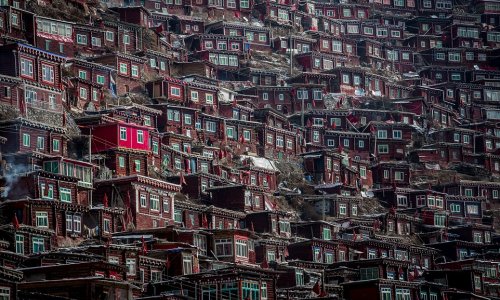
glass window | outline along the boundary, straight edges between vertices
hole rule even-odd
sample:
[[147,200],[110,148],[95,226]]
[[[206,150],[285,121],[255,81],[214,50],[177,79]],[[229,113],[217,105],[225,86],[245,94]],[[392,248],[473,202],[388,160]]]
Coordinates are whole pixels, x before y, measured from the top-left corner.
[[[19,234],[16,234],[15,237],[15,250],[17,254],[23,254],[25,253],[24,246],[24,236]],[[1,300],[1,296],[0,298]]]
[[48,228],[48,213],[46,212],[37,212],[35,213],[36,217],[36,226],[39,227],[44,228]]

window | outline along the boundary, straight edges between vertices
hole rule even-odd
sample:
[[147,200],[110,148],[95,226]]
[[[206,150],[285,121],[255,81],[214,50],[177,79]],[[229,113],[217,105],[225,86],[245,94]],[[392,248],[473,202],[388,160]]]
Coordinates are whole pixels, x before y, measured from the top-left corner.
[[86,100],[88,99],[87,94],[87,89],[84,87],[80,87],[79,92],[79,97],[82,99]]
[[24,236],[19,234],[16,234],[15,237],[15,250],[17,254],[23,254],[25,253],[24,246]]
[[251,139],[251,134],[249,130],[243,130],[243,137],[245,141],[250,141]]
[[474,243],[483,243],[483,240],[481,232],[474,232],[473,235],[473,239]]
[[44,228],[48,228],[48,213],[46,212],[37,212],[35,213],[36,217],[36,226],[39,227]]
[[113,42],[114,40],[114,32],[108,31],[106,31],[106,40],[109,41]]
[[46,82],[53,83],[54,83],[54,67],[42,64],[42,80]]
[[159,211],[159,196],[157,195],[150,195],[150,209],[152,210]]
[[77,44],[83,45],[87,45],[87,36],[82,34],[78,34],[76,35],[77,39]]
[[103,231],[106,233],[110,233],[111,231],[111,223],[110,219],[103,219]]
[[206,130],[209,132],[216,132],[216,123],[212,121],[207,121],[206,124]]
[[45,243],[44,238],[37,237],[33,237],[32,239],[33,253],[40,253],[45,251]]
[[345,204],[339,204],[339,214],[342,215],[346,215],[347,213],[347,205]]
[[393,130],[393,139],[402,139],[402,131],[400,130]]
[[135,170],[137,172],[141,172],[141,161],[139,160],[134,160]]
[[380,289],[380,291],[381,295],[380,300],[392,300],[392,297],[391,288],[386,288],[384,287]]
[[136,274],[136,259],[134,258],[127,258],[126,261],[126,265],[127,275],[135,276]]
[[324,227],[323,230],[323,240],[331,240],[332,236],[331,233],[331,229],[326,227]]
[[361,268],[359,269],[360,275],[360,280],[368,280],[375,279],[379,278],[379,271],[377,267],[372,267],[374,268]]
[[434,224],[435,226],[444,227],[446,222],[446,216],[444,215],[439,214],[435,214],[434,217]]
[[407,206],[408,202],[407,204],[407,198],[406,196],[398,195],[397,198],[397,202],[398,206]]
[[396,300],[411,300],[410,291],[409,289],[401,289],[397,288],[396,291]]
[[81,232],[81,216],[77,215],[74,215],[73,218],[73,231],[79,233]]
[[467,214],[478,214],[479,212],[479,210],[477,205],[467,205]]
[[313,132],[313,142],[319,142],[320,140],[320,135],[319,131],[315,130]]
[[121,63],[119,64],[120,70],[120,74],[127,75],[128,75],[128,65],[125,63]]
[[53,145],[52,150],[55,152],[59,152],[60,150],[60,140],[54,139],[53,141]]
[[[394,37],[399,38],[401,36],[401,32],[396,30],[391,30],[391,37]],[[408,57],[409,59],[409,54],[407,53],[406,53]]]
[[388,28],[377,28],[377,37],[387,37],[388,34],[387,29]]
[[377,130],[377,138],[382,139],[387,139],[387,130]]
[[21,58],[20,60],[21,64],[21,74],[22,76],[26,76],[32,78],[33,78],[33,61],[28,59]]
[[362,179],[366,179],[366,167],[364,166],[360,166],[359,171],[360,176]]
[[[283,148],[284,144],[284,141],[283,136],[276,136],[276,146],[280,148]],[[272,139],[272,136],[271,137]]]
[[92,36],[91,41],[92,46],[97,47],[101,47],[102,43],[101,42],[101,38],[93,37]]
[[208,104],[213,104],[214,102],[214,98],[213,94],[206,94],[205,97],[205,102]]
[[386,144],[380,144],[378,145],[377,146],[378,150],[377,148],[379,154],[385,154],[389,153],[389,146]]
[[453,203],[451,204],[450,205],[450,211],[453,213],[460,213],[461,211],[461,206],[458,204]]
[[295,272],[295,285],[298,286],[303,286],[304,284],[304,274],[303,270],[296,269]]
[[196,91],[191,91],[191,101],[196,102],[198,101],[198,92]]
[[248,257],[248,248],[247,241],[245,240],[236,239],[236,255],[242,257]]
[[141,144],[145,143],[144,142],[144,134],[143,130],[138,130],[137,133],[137,142]]
[[463,143],[465,144],[469,144],[470,142],[470,136],[468,135],[463,135]]
[[325,263],[330,264],[334,263],[334,254],[330,252],[325,252]]
[[71,189],[60,187],[59,191],[60,197],[60,201],[65,202],[71,202],[72,200]]
[[131,73],[132,77],[137,77],[135,78],[139,77],[139,70],[137,65],[132,65],[131,68]]
[[232,243],[232,239],[217,239],[215,240],[216,256],[219,257],[228,256],[232,256],[232,249],[233,245]]
[[22,136],[23,138],[23,146],[28,147],[30,147],[31,143],[30,142],[30,134],[25,133],[24,132]]
[[448,53],[448,60],[452,62],[460,62],[461,60],[461,58],[460,53],[453,52],[449,52],[451,53]]
[[473,192],[472,189],[467,189],[469,188],[465,189],[464,194],[465,192],[465,196],[471,197],[473,196]]
[[128,45],[130,44],[130,36],[128,34],[124,34],[123,37],[123,44]]
[[127,129],[124,127],[120,127],[120,140],[126,141],[127,139]]
[[397,171],[393,174],[395,174],[395,180],[399,181],[403,181],[405,176],[404,177],[405,173],[400,171]]
[[350,76],[347,74],[342,74],[342,83],[345,84],[349,84],[350,82]]

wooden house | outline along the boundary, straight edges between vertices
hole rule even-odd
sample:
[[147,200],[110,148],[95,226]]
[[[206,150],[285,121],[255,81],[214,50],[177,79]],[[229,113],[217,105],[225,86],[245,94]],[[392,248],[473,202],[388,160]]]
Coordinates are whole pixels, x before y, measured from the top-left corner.
[[103,104],[105,93],[116,94],[116,84],[113,84],[116,80],[115,70],[107,66],[79,59],[74,59],[68,62],[69,68],[74,77],[72,81],[73,87],[69,89],[68,95],[70,99],[69,103],[73,107],[92,111],[95,110],[99,110]]
[[276,210],[274,211],[255,212],[253,213],[247,214],[245,218],[246,228],[252,230],[257,233],[262,234],[268,234],[272,236],[280,237],[285,238],[290,238],[292,233],[290,224],[291,216],[288,212]]
[[94,193],[96,199],[104,199],[105,195],[109,200],[109,205],[113,207],[122,207],[125,209],[124,218],[128,229],[130,227],[140,229],[161,227],[173,223],[174,217],[174,194],[180,192],[181,186],[156,179],[139,175],[121,177],[112,179],[96,181],[95,185],[97,190]]
[[269,196],[265,193],[265,189],[261,187],[241,184],[231,184],[229,185],[224,185],[207,188],[206,191],[210,193],[212,198],[209,202],[216,206],[239,211],[262,211],[266,210],[266,206],[270,205],[268,198]]
[[358,209],[360,205],[360,198],[355,196],[351,196],[343,195],[347,192],[343,192],[345,193],[340,195],[333,194],[322,196],[304,196],[304,200],[310,204],[314,207],[316,212],[320,215],[332,216],[336,218],[343,218],[356,217],[358,214]]
[[46,51],[68,57],[73,57],[75,52],[74,34],[75,30],[75,23],[43,17],[44,16],[36,16],[36,27],[35,46]]
[[33,152],[38,152],[51,155],[67,157],[67,144],[66,129],[22,118],[18,118],[13,120],[0,122],[0,127],[7,128],[14,126],[17,129],[4,132],[1,134],[10,141],[8,145],[4,145],[2,149],[4,153]]
[[270,50],[271,41],[270,38],[270,33],[268,27],[261,27],[232,22],[221,21],[217,21],[206,25],[206,33],[227,35],[228,36],[239,36],[246,37],[247,43],[242,50],[248,51],[254,48],[260,50]]
[[394,186],[401,187],[405,187],[409,186],[411,173],[410,172],[410,165],[402,161],[381,161],[372,166],[372,170],[373,182],[375,186],[381,187]]
[[394,159],[396,160],[405,158],[408,154],[408,149],[411,144],[414,129],[411,125],[403,123],[381,122],[371,121],[364,131],[369,132],[373,135],[370,139],[370,147],[373,155],[381,161]]
[[116,95],[120,96],[129,93],[138,93],[144,91],[143,77],[147,75],[143,73],[146,62],[145,58],[119,52],[111,54],[106,54],[92,59],[91,61],[111,67],[116,70]]
[[0,71],[2,74],[14,77],[19,77],[25,80],[24,97],[21,98],[20,109],[23,114],[27,114],[27,109],[39,109],[50,110],[58,113],[62,113],[62,93],[63,88],[62,77],[62,65],[65,61],[65,57],[24,44],[19,43],[15,43],[0,47],[0,57],[3,67]]

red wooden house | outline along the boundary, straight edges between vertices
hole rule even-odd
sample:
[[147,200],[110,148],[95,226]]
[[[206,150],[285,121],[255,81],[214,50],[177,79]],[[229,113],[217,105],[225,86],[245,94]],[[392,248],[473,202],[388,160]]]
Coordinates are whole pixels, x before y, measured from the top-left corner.
[[343,182],[343,177],[341,173],[341,166],[344,158],[342,154],[337,151],[331,150],[320,150],[322,151],[308,152],[302,154],[304,161],[304,171],[312,177],[311,180],[317,183],[325,182],[326,183]]
[[338,224],[328,222],[319,220],[321,221],[303,221],[295,222],[291,224],[292,228],[292,232],[296,235],[309,239],[319,239],[328,240],[337,239],[340,228]]
[[59,127],[57,127],[23,118],[18,118],[13,120],[0,122],[0,127],[7,128],[16,127],[17,129],[2,133],[3,136],[8,139],[9,143],[3,146],[2,149],[4,153],[31,152],[37,152],[59,156],[67,156],[67,144],[66,129]]
[[272,236],[286,238],[291,238],[292,232],[290,222],[292,215],[285,211],[280,211],[277,210],[273,211],[258,212],[247,214],[245,218],[246,228],[254,231],[260,234],[268,234]]
[[93,110],[99,110],[104,103],[104,96],[109,93],[114,93],[116,88],[111,82],[115,82],[115,72],[112,68],[99,64],[78,59],[74,59],[69,62],[70,71],[74,77],[71,81],[72,83],[72,87],[68,89],[69,104],[73,107],[80,109]]
[[266,206],[270,206],[268,198],[271,198],[265,192],[264,188],[257,186],[238,184],[231,184],[229,185],[224,185],[211,187],[205,190],[211,194],[210,204],[211,203],[219,207],[240,211],[262,211],[266,210]]
[[270,38],[270,32],[269,28],[249,25],[242,23],[235,23],[223,21],[219,21],[206,25],[206,33],[227,35],[228,36],[239,36],[246,37],[247,43],[248,41],[248,46],[244,46],[244,51],[250,50],[254,48],[258,50],[270,50],[271,41]]
[[212,229],[211,232],[213,236],[213,244],[212,242],[210,252],[214,254],[218,261],[240,264],[256,264],[255,247],[256,238],[255,234],[248,230],[240,229]]
[[46,51],[53,53],[57,53],[64,56],[70,57],[74,56],[75,46],[74,39],[75,24],[76,23],[53,19],[37,15],[36,18],[36,27],[35,46]]
[[62,113],[62,91],[63,87],[62,80],[62,65],[65,61],[64,57],[27,45],[19,43],[15,43],[0,47],[0,60],[2,63],[1,73],[8,76],[19,77],[25,80],[24,96],[20,100],[20,110],[23,115],[28,113],[28,108],[33,109],[41,109],[50,110],[55,112]]
[[[88,187],[78,184],[79,180],[76,176],[50,170],[48,171],[34,171],[24,175],[13,175],[16,180],[15,186],[8,187],[7,196],[15,201],[4,205],[5,214],[16,218],[18,223],[27,226],[34,227],[44,232],[41,236],[35,237],[19,233],[17,240],[27,241],[32,240],[32,247],[22,249],[27,254],[32,253],[43,252],[57,246],[72,245],[81,241],[84,235],[83,224],[83,216],[87,212],[90,198]],[[46,239],[48,232],[53,239]]]
[[312,205],[315,209],[318,214],[323,215],[323,214],[337,218],[353,218],[358,216],[358,210],[360,206],[361,201],[361,197],[351,196],[344,195],[349,193],[349,189],[344,189],[337,194],[333,194],[322,196],[304,196],[304,200]]
[[252,95],[257,96],[257,100],[255,104],[260,108],[270,107],[275,109],[280,112],[287,114],[294,111],[295,107],[294,101],[293,88],[290,86],[264,86],[260,85],[258,86],[252,87],[242,90],[241,93],[247,95]]
[[288,247],[289,257],[290,261],[295,259],[323,264],[331,264],[339,260],[337,253],[338,249],[338,242],[334,241],[320,240],[316,239],[314,240],[308,240],[289,244]]
[[106,30],[106,36],[103,44],[108,47],[114,50],[119,51],[122,53],[132,53],[143,50],[143,41],[141,35],[143,29],[138,25],[117,21],[110,21],[106,20],[104,21],[100,21],[95,25]]
[[173,223],[174,217],[174,194],[181,191],[181,186],[156,179],[139,175],[104,180],[100,180],[95,182],[96,190],[94,193],[96,199],[104,199],[105,195],[109,198],[109,205],[113,207],[122,207],[125,209],[124,218],[124,223],[127,224],[126,228],[135,228],[140,229],[162,227]]
[[139,93],[143,91],[144,87],[142,79],[147,74],[144,74],[144,67],[147,59],[137,56],[118,52],[116,53],[103,55],[92,59],[93,62],[106,65],[116,69],[116,83],[117,89],[116,94],[120,96],[127,93]]
[[142,27],[151,27],[152,25],[151,18],[151,14],[148,9],[143,6],[128,6],[126,7],[112,7],[111,10],[118,13],[120,21],[141,26]]
[[365,132],[369,132],[373,135],[370,139],[370,146],[372,154],[380,161],[394,159],[396,160],[405,158],[408,153],[408,148],[411,144],[414,129],[411,125],[403,123],[381,122],[372,121],[365,129]]
[[372,170],[373,182],[375,186],[382,187],[394,186],[401,187],[405,187],[409,186],[411,173],[410,172],[410,165],[402,161],[381,161],[372,166]]
[[92,25],[78,24],[73,25],[74,34],[74,38],[73,43],[74,51],[73,55],[76,56],[90,56],[90,57],[104,54],[110,41],[106,41],[107,33],[106,29]]

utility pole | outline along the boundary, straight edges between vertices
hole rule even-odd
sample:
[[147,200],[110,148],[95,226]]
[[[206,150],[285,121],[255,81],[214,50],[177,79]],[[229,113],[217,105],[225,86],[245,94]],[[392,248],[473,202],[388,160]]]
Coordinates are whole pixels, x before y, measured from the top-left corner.
[[292,33],[290,28],[289,33],[289,43],[288,47],[290,52],[290,77],[292,77],[293,67],[293,56],[292,39],[291,35]]
[[[93,163],[92,162],[91,154],[92,155],[91,149],[92,139],[92,129],[93,128],[89,127],[89,143],[88,147],[89,163]],[[92,190],[91,192],[90,190],[89,194],[89,198],[90,208],[94,207],[93,206]],[[92,166],[91,169],[92,170]],[[92,173],[94,172],[90,172]],[[93,175],[92,177],[94,177]]]

